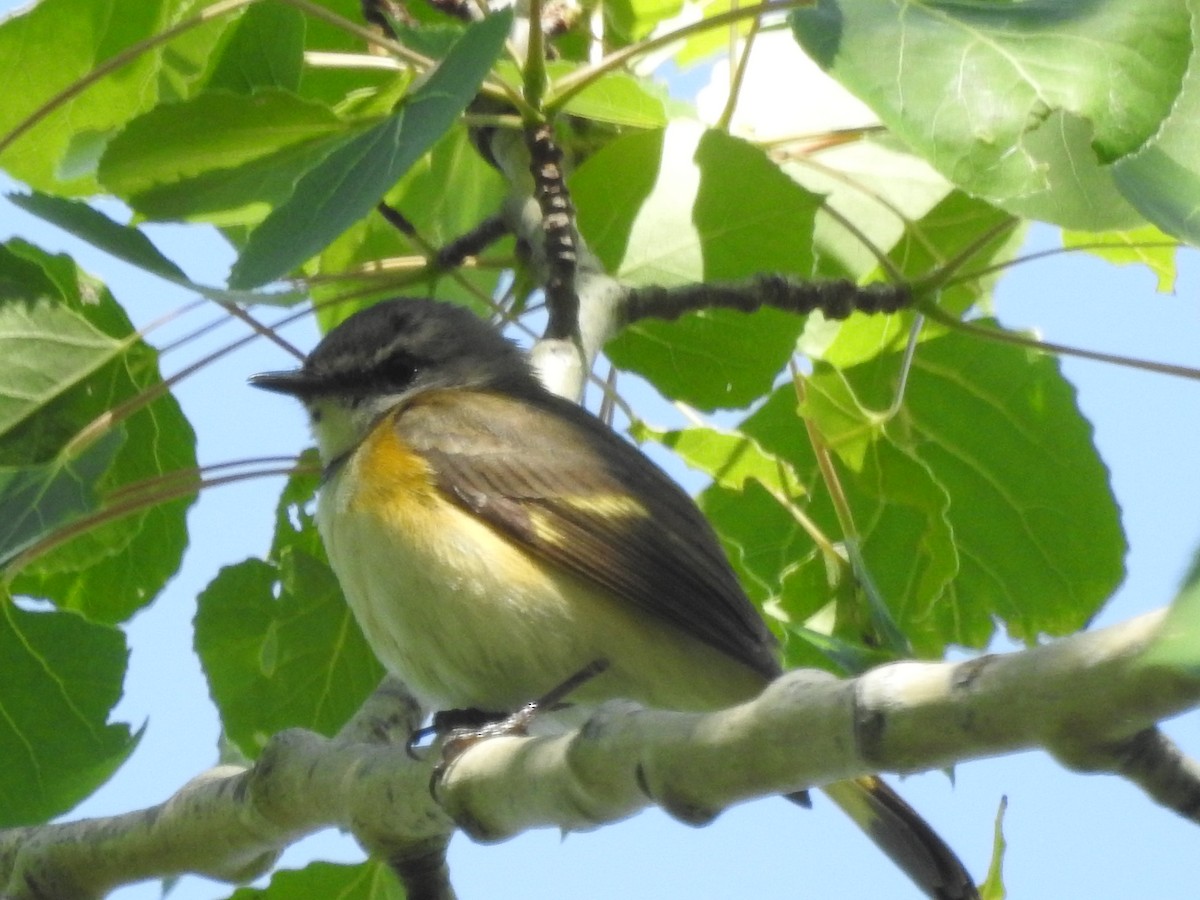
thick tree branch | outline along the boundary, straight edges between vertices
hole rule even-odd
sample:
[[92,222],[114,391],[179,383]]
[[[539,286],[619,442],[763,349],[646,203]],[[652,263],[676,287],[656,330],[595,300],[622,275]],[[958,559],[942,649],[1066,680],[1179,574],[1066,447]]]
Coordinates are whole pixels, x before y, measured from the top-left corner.
[[[453,825],[430,803],[415,807],[393,797],[428,796],[428,767],[391,765],[422,716],[400,684],[386,680],[334,740],[295,728],[274,736],[253,767],[219,766],[198,776],[160,805],[124,815],[0,831],[0,896],[7,900],[88,900],[102,897],[118,885],[190,872],[228,881],[244,881],[269,871],[282,849],[307,834],[328,826],[347,827],[371,851],[388,860],[398,870],[444,845]],[[409,896],[450,899],[453,893],[410,892]],[[419,873],[428,884],[430,864]]]
[[204,774],[159,807],[110,818],[0,832],[0,876],[5,900],[99,897],[118,884],[188,871],[236,881],[263,872],[284,845],[322,827],[347,829],[405,878],[411,897],[452,898],[441,853],[456,824],[478,839],[498,840],[540,825],[580,830],[622,818],[656,802],[687,823],[702,824],[731,804],[755,796],[784,793],[870,772],[927,770],[978,757],[1043,747],[1071,768],[1112,772],[1134,780],[1156,801],[1196,821],[1200,802],[1200,769],[1156,730],[1155,722],[1200,704],[1200,679],[1143,660],[1163,620],[1160,612],[1026,651],[951,664],[908,662],[886,665],[848,682],[811,669],[789,672],[751,703],[708,715],[646,711],[621,702],[604,705],[582,728],[555,737],[494,738],[472,745],[444,767],[429,790],[436,754],[414,761],[402,744],[420,715],[404,695],[385,685],[336,739],[294,729],[277,735],[251,770],[224,767]]
[[[628,815],[653,800],[687,821],[704,821],[726,806],[752,796],[789,792],[868,772],[928,770],[975,758],[1042,747],[1073,768],[1130,776],[1159,802],[1185,815],[1193,815],[1200,793],[1195,764],[1183,758],[1161,735],[1145,736],[1154,723],[1200,703],[1200,679],[1142,664],[1141,657],[1162,620],[1159,612],[1114,627],[1015,654],[986,656],[959,664],[907,662],[884,666],[848,682],[814,671],[789,672],[751,703],[708,716],[605,709],[579,732],[554,738],[489,741],[452,762],[437,793],[448,811],[479,839],[499,839],[536,826],[587,827]],[[1153,743],[1155,752],[1130,755],[1127,748]]]

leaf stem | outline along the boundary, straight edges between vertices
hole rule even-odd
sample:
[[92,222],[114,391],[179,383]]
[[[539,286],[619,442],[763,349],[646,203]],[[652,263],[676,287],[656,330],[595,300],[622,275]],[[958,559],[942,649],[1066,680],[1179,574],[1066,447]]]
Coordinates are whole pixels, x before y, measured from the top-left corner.
[[[738,103],[750,60],[752,48],[761,26],[761,16],[755,16],[752,20],[740,55],[732,72],[727,100],[715,127],[724,131],[728,131]],[[731,25],[731,41],[730,58],[733,59],[736,46],[736,27]]]
[[[905,657],[913,656],[911,643],[896,623],[871,573],[861,550],[861,543],[851,508],[827,445],[815,424],[806,417],[801,415],[823,480],[829,493],[843,536],[843,544],[856,579],[867,599],[872,624],[890,649]],[[803,377],[792,360],[790,367],[798,403],[803,405],[806,396]]]

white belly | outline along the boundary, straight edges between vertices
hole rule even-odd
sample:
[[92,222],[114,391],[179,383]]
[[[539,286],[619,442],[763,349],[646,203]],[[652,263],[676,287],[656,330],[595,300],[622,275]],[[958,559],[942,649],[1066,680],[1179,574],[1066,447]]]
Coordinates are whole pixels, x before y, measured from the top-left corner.
[[444,499],[439,504],[405,503],[403,515],[360,503],[344,485],[355,480],[353,457],[321,490],[317,520],[332,566],[365,636],[382,663],[431,709],[472,708],[506,712],[545,694],[591,663],[604,658],[611,668],[575,695],[581,701],[623,697],[661,708],[706,709],[730,704],[754,695],[762,679],[724,655],[616,599],[593,591],[569,574],[533,564],[532,557],[476,517]]

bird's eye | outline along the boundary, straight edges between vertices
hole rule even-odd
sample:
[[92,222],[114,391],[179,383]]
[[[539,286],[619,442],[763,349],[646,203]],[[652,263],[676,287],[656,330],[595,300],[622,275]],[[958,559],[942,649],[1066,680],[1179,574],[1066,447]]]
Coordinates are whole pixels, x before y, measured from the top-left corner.
[[401,354],[394,354],[385,359],[380,368],[380,374],[391,387],[403,387],[409,385],[414,379],[417,369],[414,360]]

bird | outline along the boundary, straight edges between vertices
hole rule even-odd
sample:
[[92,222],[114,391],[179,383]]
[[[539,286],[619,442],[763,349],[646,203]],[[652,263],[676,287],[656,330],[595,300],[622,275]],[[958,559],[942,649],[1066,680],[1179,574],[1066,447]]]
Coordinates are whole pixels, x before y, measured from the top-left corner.
[[[782,673],[776,640],[740,585],[714,531],[689,495],[633,445],[584,408],[545,389],[518,346],[466,307],[424,298],[397,297],[360,309],[330,331],[296,369],[254,375],[251,385],[300,400],[308,412],[323,470],[315,517],[331,566],[372,651],[427,709],[511,713],[600,662],[604,670],[573,688],[571,702],[587,705],[618,697],[663,710],[713,711],[751,700]],[[864,776],[823,787],[930,898],[972,900],[979,896],[966,867],[930,825],[878,776]]]

